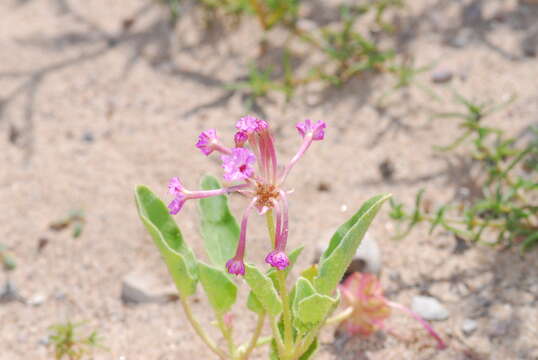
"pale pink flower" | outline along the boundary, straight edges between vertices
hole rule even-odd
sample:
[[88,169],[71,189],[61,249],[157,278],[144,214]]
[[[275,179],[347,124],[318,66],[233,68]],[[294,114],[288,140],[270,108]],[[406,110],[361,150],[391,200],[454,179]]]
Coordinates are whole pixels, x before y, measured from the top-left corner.
[[236,148],[237,147],[243,147],[246,142],[247,142],[248,138],[248,134],[246,131],[240,130],[234,135],[234,140]]
[[341,323],[343,327],[350,335],[368,336],[377,331],[385,328],[384,321],[390,317],[392,308],[404,311],[418,321],[437,342],[438,349],[446,349],[446,344],[429,324],[417,314],[408,308],[398,303],[392,302],[386,299],[383,294],[382,286],[377,277],[371,274],[355,272],[346,278],[340,289],[344,306],[352,309],[351,315]]
[[323,121],[317,121],[314,125],[310,119],[306,119],[305,121],[296,125],[297,129],[303,138],[309,134],[311,134],[313,140],[324,140],[324,132],[326,125]]
[[198,138],[198,142],[196,143],[196,147],[200,149],[204,155],[209,156],[213,151],[217,151],[224,154],[228,154],[232,151],[230,149],[221,144],[217,135],[216,130],[212,129],[204,131],[200,134]]
[[222,155],[221,158],[222,162],[222,166],[224,170],[224,179],[228,181],[236,181],[245,179],[249,178],[253,175],[254,171],[254,165],[256,161],[256,157],[250,150],[243,148],[233,148],[231,155]]
[[197,145],[205,155],[212,151],[217,151],[221,153],[222,166],[224,170],[224,179],[229,182],[238,181],[243,181],[242,184],[216,190],[202,191],[188,191],[181,184],[177,186],[175,179],[171,185],[175,198],[169,206],[172,213],[177,213],[187,199],[201,198],[237,192],[252,200],[242,216],[240,236],[235,256],[226,263],[227,272],[238,275],[243,275],[245,270],[244,259],[248,218],[254,207],[260,215],[272,209],[276,222],[274,248],[266,257],[266,262],[277,269],[282,270],[289,266],[289,260],[285,252],[289,230],[288,221],[288,206],[287,197],[289,193],[281,187],[290,171],[296,163],[304,154],[314,140],[322,140],[324,136],[325,123],[319,121],[314,124],[309,120],[296,126],[303,137],[303,143],[295,155],[283,169],[279,167],[274,144],[274,140],[267,122],[251,116],[244,116],[235,124],[238,131],[234,136],[235,148],[230,149],[221,144],[214,131],[206,131],[201,134]]

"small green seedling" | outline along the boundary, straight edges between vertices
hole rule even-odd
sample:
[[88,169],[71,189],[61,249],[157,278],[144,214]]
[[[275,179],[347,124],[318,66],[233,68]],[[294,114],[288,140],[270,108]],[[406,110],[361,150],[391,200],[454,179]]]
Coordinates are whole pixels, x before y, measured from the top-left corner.
[[51,333],[49,337],[50,344],[53,348],[53,352],[55,360],[81,360],[86,356],[90,357],[97,349],[107,349],[101,344],[102,339],[98,335],[96,331],[91,332],[89,335],[81,335],[79,329],[84,323],[75,323],[68,321],[65,323],[57,324],[50,327]]
[[72,237],[77,238],[81,236],[85,223],[85,218],[83,210],[73,210],[64,218],[50,223],[49,228],[55,231],[60,231],[72,226]]

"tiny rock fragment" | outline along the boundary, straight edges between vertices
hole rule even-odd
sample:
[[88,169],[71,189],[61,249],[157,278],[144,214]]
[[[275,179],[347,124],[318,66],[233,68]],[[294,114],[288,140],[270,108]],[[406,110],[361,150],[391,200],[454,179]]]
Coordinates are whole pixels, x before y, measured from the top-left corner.
[[432,74],[431,79],[432,82],[437,84],[446,83],[451,81],[453,77],[453,72],[452,72],[448,70],[438,70],[440,71],[436,71]]
[[177,291],[174,287],[161,285],[160,281],[154,276],[145,272],[133,271],[125,276],[122,282],[121,298],[124,303],[129,304],[156,303],[163,303],[179,299]]
[[326,192],[330,191],[330,185],[328,183],[324,182],[320,182],[318,185],[318,191],[322,192]]
[[521,46],[524,56],[531,58],[533,58],[537,56],[538,48],[538,42],[533,38],[527,38],[522,41]]
[[477,329],[478,325],[477,321],[472,319],[467,318],[463,320],[461,327],[462,332],[466,335],[468,336],[470,335]]
[[35,307],[42,305],[46,300],[46,296],[43,294],[37,294],[31,297],[27,300],[27,304],[33,306],[37,306]]
[[83,135],[82,140],[87,143],[91,143],[93,142],[95,138],[92,132],[88,131],[86,131]]
[[20,296],[16,287],[13,283],[8,280],[7,280],[4,285],[0,290],[0,303],[5,303],[14,301],[18,301],[22,300],[22,297]]
[[473,34],[471,29],[463,28],[465,29],[460,30],[453,38],[449,40],[449,44],[457,48],[461,48],[466,46],[472,40]]
[[379,165],[379,171],[383,179],[389,181],[387,180],[392,180],[394,175],[395,170],[393,162],[388,158],[384,159]]
[[41,253],[48,244],[49,242],[49,239],[45,237],[41,237],[38,239],[37,248],[37,252]]
[[412,300],[412,310],[426,320],[445,320],[449,317],[449,313],[447,309],[436,299],[432,297],[426,296],[415,296]]

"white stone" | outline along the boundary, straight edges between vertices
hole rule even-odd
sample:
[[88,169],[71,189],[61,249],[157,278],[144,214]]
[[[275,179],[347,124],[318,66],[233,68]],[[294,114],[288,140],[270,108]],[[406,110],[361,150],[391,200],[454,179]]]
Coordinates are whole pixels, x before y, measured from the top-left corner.
[[477,321],[467,318],[465,319],[464,319],[461,326],[462,332],[466,335],[470,335],[477,329],[478,325]]
[[37,294],[28,299],[27,304],[33,306],[39,306],[43,304],[46,300],[46,296],[43,294]]
[[124,303],[132,303],[136,304],[145,303],[162,303],[179,299],[178,298],[177,290],[174,287],[161,285],[159,279],[152,275],[146,272],[134,271],[125,276],[122,282],[121,298]]
[[415,296],[412,300],[412,310],[426,320],[444,320],[449,317],[449,313],[447,309],[436,299],[432,297],[426,296]]

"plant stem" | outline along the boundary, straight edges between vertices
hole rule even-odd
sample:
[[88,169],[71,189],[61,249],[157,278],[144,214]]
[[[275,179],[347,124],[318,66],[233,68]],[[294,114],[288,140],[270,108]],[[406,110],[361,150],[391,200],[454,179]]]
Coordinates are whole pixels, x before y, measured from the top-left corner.
[[269,344],[273,339],[273,337],[271,336],[265,336],[267,337],[260,338],[257,342],[255,346],[256,347],[258,347]]
[[284,337],[284,345],[286,353],[290,354],[293,350],[292,322],[289,299],[286,286],[286,273],[282,270],[276,271],[279,284],[279,292],[282,300],[283,306]]
[[431,325],[410,309],[400,304],[391,301],[387,301],[387,304],[392,307],[403,311],[421,323],[421,324],[427,331],[438,343],[438,349],[443,350],[448,346],[446,344],[435,331],[431,326]]
[[326,325],[330,325],[338,323],[350,317],[353,312],[353,307],[349,307],[347,308],[339,314],[336,315],[328,319],[327,320],[325,323]]
[[233,340],[232,331],[225,323],[222,314],[218,314],[217,316],[218,326],[226,341],[228,346],[229,355],[233,360],[235,357],[236,348]]
[[247,360],[250,355],[256,346],[258,346],[258,340],[263,328],[264,323],[265,319],[265,313],[263,312],[259,314],[258,315],[258,319],[256,327],[253,335],[247,348],[240,358]]
[[270,320],[271,322],[271,327],[273,335],[273,337],[275,340],[280,357],[284,357],[284,347],[280,333],[280,331],[278,325],[278,318],[273,317],[272,316]]
[[[279,294],[281,298],[283,306],[284,337],[284,344],[285,354],[291,354],[293,351],[293,345],[292,322],[290,307],[289,298],[286,285],[286,272],[283,270],[277,270],[276,273],[278,281],[279,289]],[[270,238],[274,247],[276,242],[274,220],[273,215],[273,211],[269,210],[266,214],[267,226]]]
[[180,294],[179,298],[187,318],[191,324],[197,334],[202,340],[210,349],[213,352],[217,355],[220,359],[225,360],[229,357],[220,349],[216,346],[214,342],[210,339],[194,316],[191,309],[190,305],[186,297]]
[[266,213],[267,230],[268,228],[269,235],[273,249],[275,246],[276,239],[275,234],[275,227],[273,213],[272,209]]

